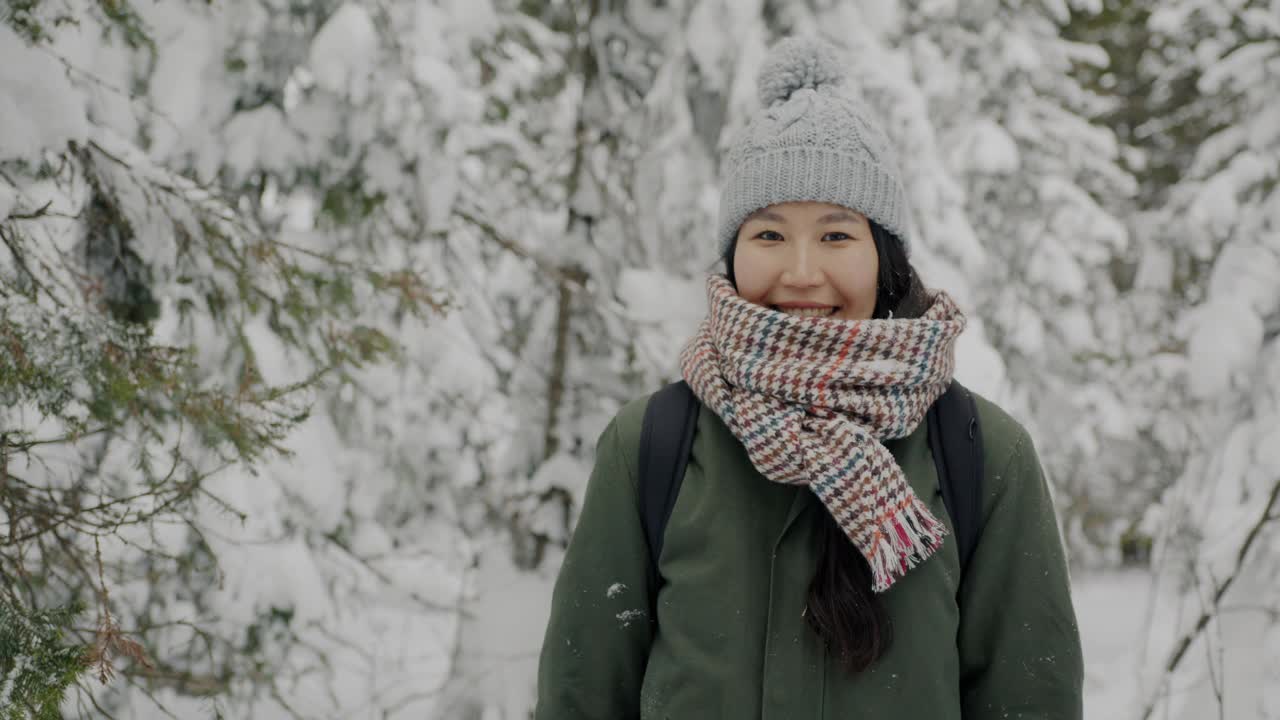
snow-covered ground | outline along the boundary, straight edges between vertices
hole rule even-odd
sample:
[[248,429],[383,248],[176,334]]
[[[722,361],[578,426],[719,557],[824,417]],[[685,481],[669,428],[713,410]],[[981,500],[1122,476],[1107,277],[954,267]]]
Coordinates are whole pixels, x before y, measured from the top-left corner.
[[1198,641],[1191,645],[1168,687],[1155,686],[1155,670],[1164,667],[1176,642],[1183,636],[1175,633],[1174,612],[1179,610],[1160,600],[1174,595],[1162,593],[1147,570],[1116,570],[1084,574],[1073,578],[1074,597],[1084,646],[1085,670],[1085,717],[1094,720],[1137,720],[1155,698],[1168,696],[1168,706],[1159,705],[1151,717],[1172,720],[1259,720],[1277,717],[1277,696],[1280,692],[1280,679],[1266,676],[1267,653],[1275,654],[1275,633],[1267,628],[1257,606],[1277,597],[1275,584],[1233,588],[1236,597],[1247,598],[1223,615],[1222,623],[1211,623]]
[[1085,718],[1102,719],[1133,717],[1131,710],[1138,699],[1139,669],[1136,663],[1138,652],[1143,645],[1151,583],[1149,573],[1142,571],[1116,571],[1075,575],[1073,579],[1073,592],[1084,649],[1085,673]]

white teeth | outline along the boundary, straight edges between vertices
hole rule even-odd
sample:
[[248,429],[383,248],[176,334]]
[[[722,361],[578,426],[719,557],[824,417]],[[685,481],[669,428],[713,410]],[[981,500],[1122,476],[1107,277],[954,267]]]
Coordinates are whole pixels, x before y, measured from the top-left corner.
[[837,308],[778,308],[780,311],[790,315],[802,317],[825,317],[834,313]]

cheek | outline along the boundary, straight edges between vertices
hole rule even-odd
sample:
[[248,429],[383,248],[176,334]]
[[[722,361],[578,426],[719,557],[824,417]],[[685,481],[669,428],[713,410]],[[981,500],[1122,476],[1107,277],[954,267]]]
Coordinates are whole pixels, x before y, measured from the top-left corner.
[[878,287],[878,260],[873,247],[869,242],[870,253],[861,252],[855,260],[847,265],[848,271],[841,273],[838,282],[838,289],[843,297],[855,306],[854,313],[868,317],[874,309]]
[[739,246],[736,250],[733,263],[736,283],[739,295],[750,302],[760,303],[769,290],[771,285],[769,268],[758,252],[754,252],[750,249]]
[[855,282],[858,289],[865,293],[875,294],[878,284],[878,265],[873,255],[869,263],[864,263],[860,264],[855,275]]

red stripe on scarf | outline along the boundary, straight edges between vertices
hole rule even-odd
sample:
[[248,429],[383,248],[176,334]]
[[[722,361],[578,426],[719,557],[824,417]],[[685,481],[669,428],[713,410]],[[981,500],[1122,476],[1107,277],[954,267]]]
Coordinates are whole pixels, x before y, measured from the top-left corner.
[[825,406],[827,389],[830,380],[836,371],[841,367],[844,360],[847,356],[855,341],[863,327],[862,323],[856,323],[853,326],[847,340],[841,349],[835,361],[831,364],[826,373],[819,382],[818,393],[819,404]]

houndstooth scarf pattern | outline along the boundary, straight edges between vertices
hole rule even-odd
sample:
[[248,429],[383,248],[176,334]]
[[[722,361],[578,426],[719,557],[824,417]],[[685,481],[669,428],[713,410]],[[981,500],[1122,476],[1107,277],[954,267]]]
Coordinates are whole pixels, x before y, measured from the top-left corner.
[[947,530],[913,491],[900,467],[881,441],[908,436],[950,384],[954,368],[954,343],[967,322],[950,296],[940,290],[932,294],[930,307],[920,318],[854,321],[793,316],[745,301],[722,274],[708,277],[709,314],[681,354],[682,374],[697,396],[718,415],[744,445],[753,464],[768,480],[810,487],[871,566],[874,592],[882,592],[939,548]]

